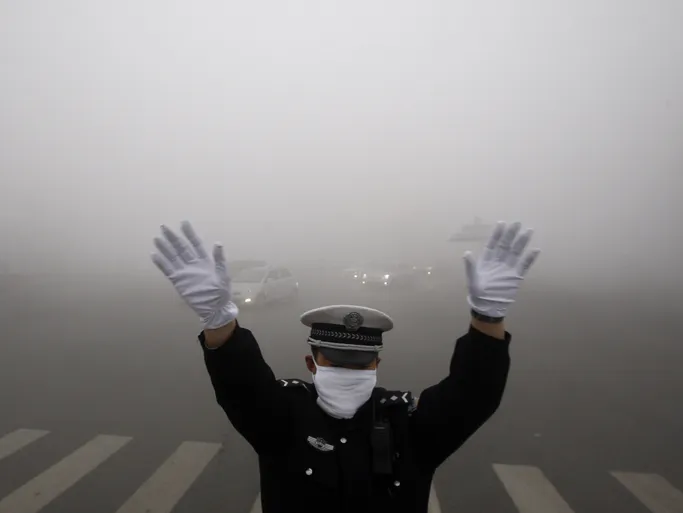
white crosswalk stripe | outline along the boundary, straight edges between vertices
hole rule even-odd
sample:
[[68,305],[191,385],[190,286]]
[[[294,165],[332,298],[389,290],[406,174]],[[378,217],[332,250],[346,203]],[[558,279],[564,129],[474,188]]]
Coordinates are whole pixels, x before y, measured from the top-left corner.
[[30,444],[48,434],[49,431],[30,429],[19,429],[3,436],[0,440],[0,461]]
[[36,513],[102,463],[130,441],[130,437],[107,435],[99,435],[62,460],[57,463],[0,501],[0,513]]
[[433,485],[432,486],[430,492],[428,507],[428,513],[441,513],[441,508],[439,500],[435,489]]
[[261,498],[260,492],[257,496],[255,501],[250,512],[251,513],[262,513]]
[[656,474],[644,474],[628,472],[612,472],[611,474],[653,513],[683,513],[683,492],[677,489],[663,477]]
[[197,442],[183,442],[178,448],[130,498],[116,513],[170,513],[175,506],[221,448],[221,444]]
[[[221,450],[222,444],[186,440],[162,463],[132,495],[120,498],[118,513],[171,513]],[[99,435],[0,500],[0,513],[37,513],[124,447],[132,438],[113,435]],[[575,513],[540,468],[526,465],[493,464],[493,470],[519,513]],[[611,475],[652,513],[683,513],[683,493],[659,474],[612,471]],[[19,429],[0,437],[0,461],[16,453],[49,434],[47,430]],[[435,488],[431,486],[428,513],[441,513],[442,509]],[[251,507],[251,513],[262,513],[260,493]],[[3,465],[11,465],[9,458]],[[82,500],[87,500],[87,491]]]
[[520,513],[574,513],[553,485],[537,467],[521,465],[512,465],[494,464],[493,468]]

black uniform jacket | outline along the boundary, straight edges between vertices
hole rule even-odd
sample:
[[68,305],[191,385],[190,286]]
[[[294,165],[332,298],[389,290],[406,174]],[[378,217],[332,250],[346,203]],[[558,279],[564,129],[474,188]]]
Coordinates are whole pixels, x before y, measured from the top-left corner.
[[[204,349],[204,358],[218,402],[235,428],[252,446],[259,455],[261,494],[263,513],[426,513],[432,477],[437,467],[467,440],[498,408],[505,388],[509,367],[509,334],[502,340],[491,338],[472,328],[457,341],[447,378],[421,392],[418,402],[407,392],[375,389],[373,396],[352,419],[342,420],[329,417],[317,404],[315,386],[300,380],[278,380],[263,358],[257,342],[249,330],[238,326],[229,341],[216,350]],[[373,471],[373,428],[378,417],[390,425],[392,436],[390,470],[383,475]],[[202,334],[198,337],[204,347]]]

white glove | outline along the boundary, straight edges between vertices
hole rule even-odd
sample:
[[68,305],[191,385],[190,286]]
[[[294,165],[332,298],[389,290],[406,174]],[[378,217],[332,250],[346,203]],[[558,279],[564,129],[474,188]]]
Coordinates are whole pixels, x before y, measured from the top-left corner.
[[515,300],[519,287],[527,272],[540,253],[539,249],[532,250],[526,256],[522,256],[533,234],[533,230],[529,229],[518,236],[522,225],[517,222],[508,226],[503,222],[499,222],[496,227],[482,255],[476,261],[470,251],[466,252],[464,256],[468,286],[468,303],[473,310],[483,315],[496,318],[505,317],[508,308]]
[[205,329],[213,329],[221,327],[236,319],[239,310],[231,300],[231,281],[228,274],[222,246],[217,243],[213,249],[213,259],[209,257],[202,243],[189,222],[185,221],[180,226],[190,245],[166,226],[161,227],[164,238],[154,237],[154,243],[161,254],[152,254],[151,259],[170,281],[178,293],[200,318]]

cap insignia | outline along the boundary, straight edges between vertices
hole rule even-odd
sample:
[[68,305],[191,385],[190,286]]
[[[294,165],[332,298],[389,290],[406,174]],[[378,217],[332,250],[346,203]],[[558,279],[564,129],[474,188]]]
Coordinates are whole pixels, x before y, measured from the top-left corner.
[[347,330],[352,331],[356,331],[364,324],[364,319],[360,313],[356,312],[352,312],[348,314],[343,318],[343,323]]

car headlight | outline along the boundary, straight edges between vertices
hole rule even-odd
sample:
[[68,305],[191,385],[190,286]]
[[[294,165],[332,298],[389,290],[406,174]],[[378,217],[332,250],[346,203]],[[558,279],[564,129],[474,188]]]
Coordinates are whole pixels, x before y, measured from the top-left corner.
[[367,279],[367,275],[365,272],[363,275],[363,279]]
[[353,277],[355,279],[359,278],[358,277],[358,274],[354,274]]
[[251,298],[247,298],[243,301],[246,303],[251,303],[252,301],[252,299]]
[[391,277],[390,276],[389,274],[385,274],[384,277],[385,280],[387,280]]

